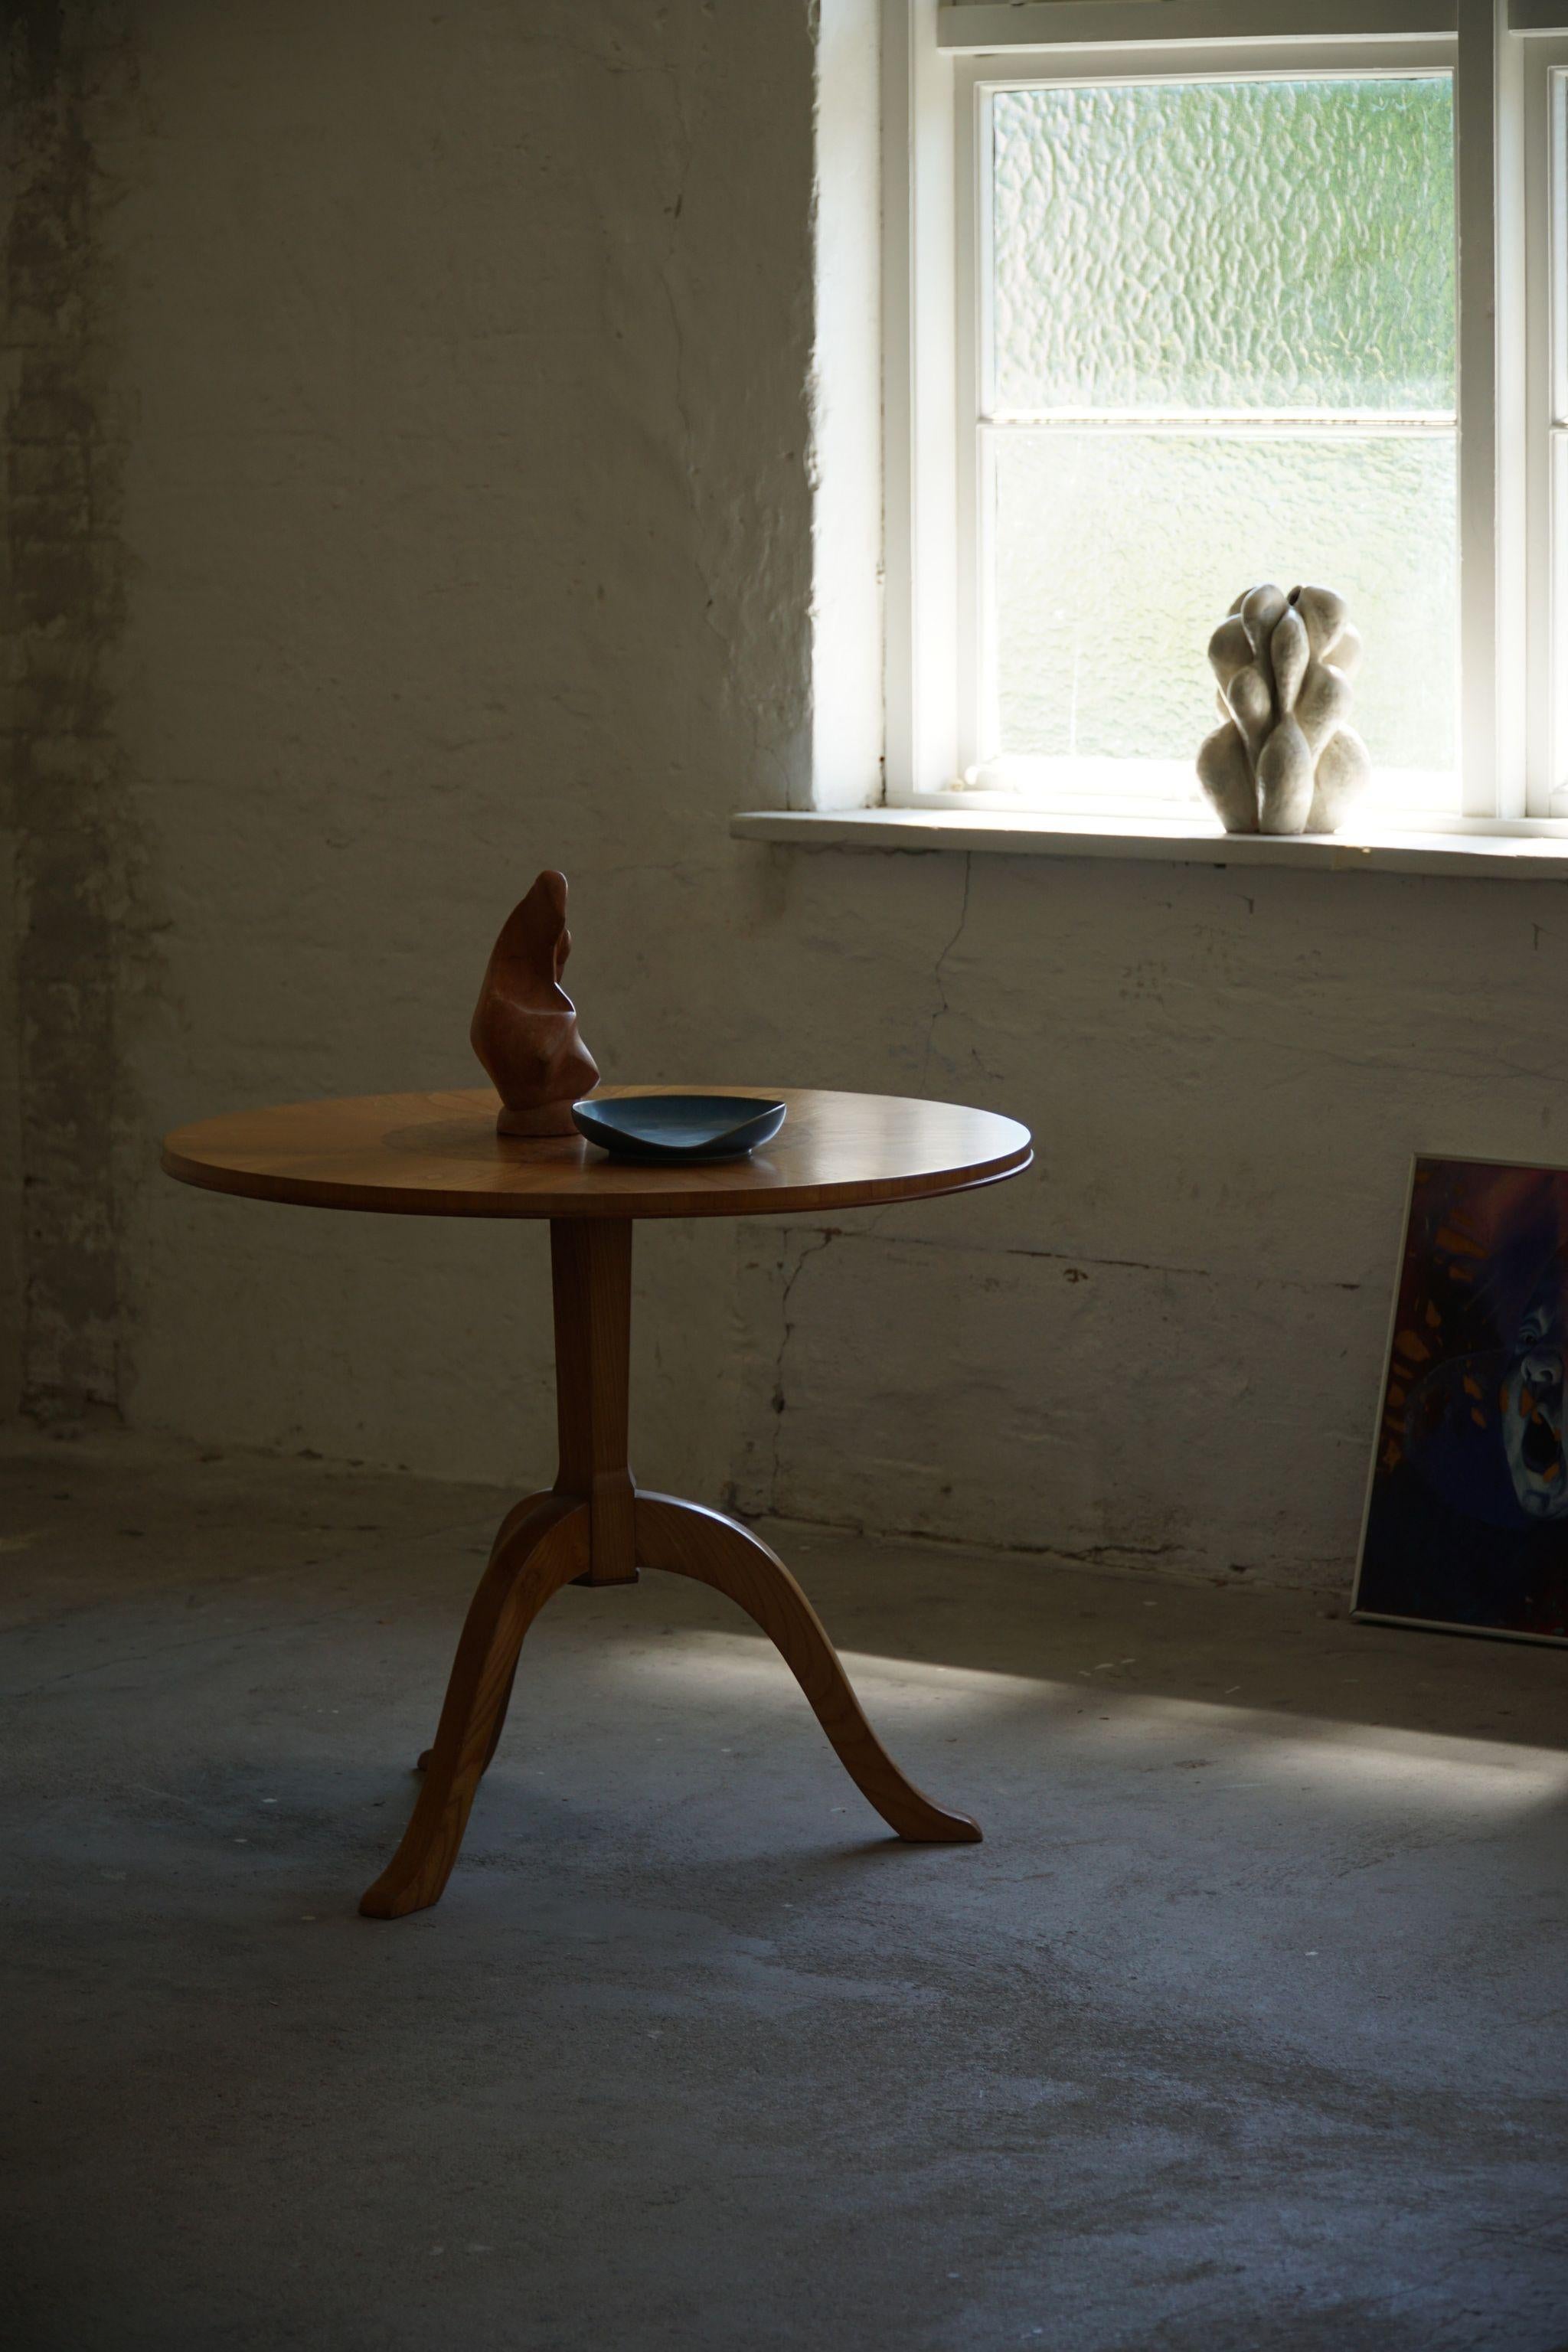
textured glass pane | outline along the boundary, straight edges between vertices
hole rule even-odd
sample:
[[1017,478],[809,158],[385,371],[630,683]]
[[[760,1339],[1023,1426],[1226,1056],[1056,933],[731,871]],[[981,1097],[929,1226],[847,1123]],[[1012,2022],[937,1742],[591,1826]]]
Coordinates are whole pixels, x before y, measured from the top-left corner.
[[1447,76],[1031,89],[994,97],[994,371],[995,409],[1315,409],[1446,414],[1454,408],[1453,107]]
[[1206,643],[1237,595],[1258,583],[1318,583],[1343,593],[1366,645],[1352,717],[1380,768],[1450,771],[1456,756],[1456,445],[1451,432],[1314,438],[1287,435],[1100,433],[1012,428],[990,436],[994,463],[995,699],[1004,753],[1190,761],[1216,719]]

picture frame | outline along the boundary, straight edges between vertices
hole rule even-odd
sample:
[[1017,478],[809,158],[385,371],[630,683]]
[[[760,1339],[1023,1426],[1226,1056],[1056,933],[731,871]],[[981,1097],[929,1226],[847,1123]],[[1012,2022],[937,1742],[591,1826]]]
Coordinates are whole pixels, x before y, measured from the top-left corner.
[[1411,1167],[1350,1612],[1360,1621],[1568,1647],[1568,1449],[1563,1402],[1568,1386],[1568,1169],[1421,1153]]

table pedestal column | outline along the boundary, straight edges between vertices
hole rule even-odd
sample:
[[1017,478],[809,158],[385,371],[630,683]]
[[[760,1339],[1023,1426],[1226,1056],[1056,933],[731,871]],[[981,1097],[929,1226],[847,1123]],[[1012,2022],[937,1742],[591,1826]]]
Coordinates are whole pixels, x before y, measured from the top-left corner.
[[365,1916],[394,1918],[436,1903],[456,1862],[474,1795],[499,1741],[527,1627],[550,1596],[570,1580],[595,1586],[637,1582],[639,1566],[689,1576],[726,1594],[752,1617],[789,1664],[841,1761],[867,1799],[901,1839],[921,1843],[972,1843],[982,1835],[972,1818],[934,1804],[904,1777],[872,1731],[822,1624],[795,1578],[770,1549],[739,1521],[702,1507],[637,1489],[627,1463],[631,1223],[627,1218],[552,1221],[552,1249],[560,1460],[554,1488],[521,1502],[503,1519],[460,1638],[434,1745],[418,1759],[426,1780],[397,1853],[360,1903]]

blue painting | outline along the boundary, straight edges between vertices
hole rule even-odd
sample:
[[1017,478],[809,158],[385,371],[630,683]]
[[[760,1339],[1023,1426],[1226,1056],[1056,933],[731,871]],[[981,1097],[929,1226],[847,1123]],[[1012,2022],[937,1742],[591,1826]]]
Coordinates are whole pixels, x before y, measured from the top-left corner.
[[1415,1162],[1353,1607],[1359,1616],[1536,1641],[1568,1643],[1568,1461],[1564,1453],[1564,1382],[1568,1359],[1568,1171],[1425,1157]]

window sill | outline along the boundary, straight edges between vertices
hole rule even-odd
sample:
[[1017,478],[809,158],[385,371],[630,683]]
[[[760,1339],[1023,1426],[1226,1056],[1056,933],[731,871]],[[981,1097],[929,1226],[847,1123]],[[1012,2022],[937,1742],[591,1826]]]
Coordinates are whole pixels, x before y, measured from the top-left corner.
[[979,852],[1064,858],[1105,858],[1221,866],[1295,866],[1298,870],[1392,873],[1536,880],[1568,879],[1568,838],[1389,830],[1361,837],[1230,835],[1199,819],[1089,819],[1036,813],[878,808],[831,812],[751,811],[733,815],[729,830],[737,838],[800,847],[921,852]]

